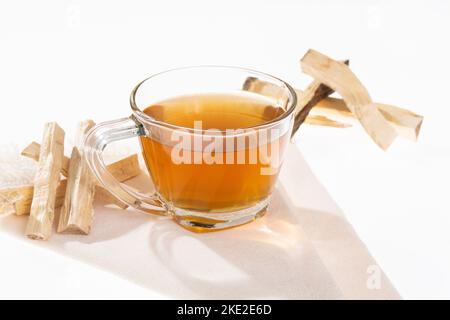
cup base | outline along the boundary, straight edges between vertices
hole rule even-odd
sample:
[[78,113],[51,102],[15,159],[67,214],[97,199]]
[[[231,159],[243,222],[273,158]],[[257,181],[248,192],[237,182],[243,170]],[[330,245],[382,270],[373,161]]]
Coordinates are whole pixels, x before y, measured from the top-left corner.
[[252,206],[252,207],[230,212],[208,212],[208,213],[196,211],[177,208],[170,208],[169,210],[175,222],[187,230],[198,233],[212,232],[232,228],[251,222],[265,214],[269,201],[269,197]]

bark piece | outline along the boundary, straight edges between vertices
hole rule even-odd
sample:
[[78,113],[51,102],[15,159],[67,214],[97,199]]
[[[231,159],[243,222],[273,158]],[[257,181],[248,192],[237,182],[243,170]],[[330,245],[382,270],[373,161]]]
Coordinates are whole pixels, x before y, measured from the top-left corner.
[[[327,97],[334,92],[334,90],[323,84],[318,81],[313,81],[304,92],[296,89],[297,97],[297,103],[294,112],[294,123],[291,135],[292,138],[301,125],[307,118],[310,111],[318,102]],[[264,81],[254,77],[248,77],[244,83],[243,90],[249,91],[276,98],[280,96],[283,89],[269,82]],[[306,121],[309,125],[310,124],[343,128],[350,127],[350,124],[344,123],[321,116],[319,117],[313,117]],[[343,62],[347,65],[350,63],[348,59]]]
[[330,87],[341,95],[349,108],[355,115],[366,131],[371,137],[383,150],[387,149],[396,137],[397,133],[393,127],[389,124],[373,102],[364,86],[348,67],[343,63],[332,59],[314,50],[310,49],[301,60],[301,67],[303,72],[311,76],[316,80]]
[[[132,178],[140,174],[140,170],[138,158],[137,154],[133,154],[124,158],[109,164],[106,167],[109,172],[118,180],[122,182]],[[37,142],[32,142],[22,151],[22,155],[30,158],[38,161],[41,146]],[[70,159],[66,157],[69,164],[70,163]],[[64,176],[66,177],[68,176],[63,174]]]
[[[14,214],[19,215],[28,215],[31,209],[31,205],[33,198],[34,187],[31,184],[26,186],[16,187],[4,189],[0,190],[0,207],[5,207],[5,209],[12,209]],[[55,208],[59,208],[62,204],[64,199],[66,184],[66,179],[62,179],[57,187],[55,203]],[[2,209],[0,212],[5,213]]]
[[[112,163],[107,166],[108,171],[118,180],[122,182],[135,177],[140,174],[140,169],[137,155],[135,154]],[[108,191],[101,186],[97,184],[95,190],[96,197],[105,203],[114,205],[122,209],[126,209],[128,206],[118,199]],[[22,155],[26,156],[35,160],[39,158],[40,144],[33,142],[29,145],[22,151]],[[26,205],[23,211],[22,209],[20,214],[29,214],[29,209],[27,212]],[[25,196],[24,200],[26,203],[27,199]],[[70,162],[69,158],[66,159]]]
[[62,233],[89,234],[91,228],[93,216],[93,203],[95,191],[95,181],[86,162],[83,157],[82,150],[82,141],[88,131],[95,125],[91,119],[80,123],[77,131],[76,138],[77,142],[75,147],[72,150],[69,166],[66,191],[63,205],[61,209],[57,232]]
[[279,98],[284,90],[278,86],[272,83],[262,80],[259,79],[255,77],[247,77],[242,87],[243,90],[256,93],[263,94],[263,95],[275,98]]
[[[396,130],[398,135],[416,142],[420,131],[421,125],[423,121],[423,116],[414,113],[406,109],[382,103],[376,103],[376,106],[384,117]],[[346,118],[355,118],[355,115],[350,110],[342,99],[329,97],[322,100],[314,107],[314,114],[326,116],[331,116],[335,115]]]
[[[322,88],[315,80],[308,86],[309,90],[304,91],[296,89],[298,100],[297,106],[294,112],[296,114],[292,136],[293,136],[303,122],[308,124],[341,128],[347,128],[352,126],[351,122],[341,121],[347,119],[355,119],[355,116],[346,105],[344,100],[338,98],[326,97],[334,91],[330,88],[322,84]],[[423,120],[422,116],[403,108],[381,103],[374,103],[385,118],[395,129],[399,136],[415,141],[417,140]],[[275,97],[279,95],[280,89],[272,84],[250,76],[245,82],[243,89],[249,91]],[[348,60],[343,62],[348,63]]]
[[[25,156],[32,159],[39,161],[40,149],[41,148],[40,144],[34,141],[33,140],[21,153],[21,155]],[[66,177],[68,176],[68,172],[70,159],[68,157],[64,156],[63,158],[63,162],[61,170],[61,173]]]
[[108,191],[102,187],[98,185],[97,185],[95,189],[95,199],[103,202],[107,204],[112,204],[122,209],[127,209],[128,205],[119,200]]
[[65,132],[54,122],[50,122],[45,125],[43,139],[43,143],[40,152],[39,161],[34,183],[33,198],[25,234],[30,238],[37,240],[47,240],[51,236],[54,217],[55,204],[56,200],[57,188],[59,184],[64,152],[64,140]]
[[351,127],[351,124],[349,124],[341,122],[334,120],[322,115],[309,115],[305,120],[304,122],[313,125],[325,126],[329,127],[340,128],[346,128]]
[[13,213],[19,215],[24,214],[25,210],[29,215],[31,205],[31,201],[33,196],[34,187],[30,185],[28,186],[16,187],[0,190],[0,207],[2,208],[0,211],[3,215],[7,215]]
[[[322,83],[320,81],[314,80],[306,89],[302,94],[299,94],[299,91],[296,91],[297,95],[297,103],[296,108],[294,111],[295,117],[294,124],[291,136],[292,138],[301,125],[305,120],[308,116],[311,110],[318,102],[332,94],[334,91],[333,89]],[[342,126],[338,125],[335,127],[348,127],[348,125],[344,124]],[[347,65],[349,64],[349,60],[342,62]],[[320,125],[320,121],[316,123]],[[338,124],[337,120],[335,124]]]
[[[105,166],[109,172],[118,180],[122,182],[138,176],[141,172],[137,155],[134,154]],[[18,192],[21,196],[19,200],[15,201],[16,215],[22,215],[29,214],[33,190],[33,186],[25,186],[22,188],[15,188],[0,190],[0,195],[3,192]],[[99,185],[95,185],[95,198],[100,200],[105,203],[114,205],[122,209],[128,208],[128,205],[119,200],[108,191]],[[32,159],[39,159],[39,154],[41,146],[35,142],[33,142],[23,150],[21,154]],[[57,208],[61,206],[64,199],[64,193],[65,189],[59,190],[61,188],[58,188],[56,206]],[[61,181],[61,185],[65,188],[66,180]],[[31,195],[29,191],[31,188]],[[66,159],[70,162],[69,158]]]
[[138,158],[137,154],[133,154],[127,157],[112,163],[106,166],[107,170],[119,181],[122,182],[127,180],[140,174],[140,170]]

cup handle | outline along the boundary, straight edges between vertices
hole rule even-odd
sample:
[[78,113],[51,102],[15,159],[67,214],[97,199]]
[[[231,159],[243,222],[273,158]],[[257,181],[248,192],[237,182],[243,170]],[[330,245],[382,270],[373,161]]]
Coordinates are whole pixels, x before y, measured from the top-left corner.
[[118,181],[106,168],[102,155],[103,151],[107,145],[113,142],[130,138],[135,138],[146,134],[144,128],[132,115],[131,117],[100,123],[93,127],[88,133],[84,142],[84,157],[90,169],[101,185],[117,198],[121,201],[128,205],[145,212],[162,215],[168,214],[164,205],[155,194],[148,196],[137,192],[128,186]]

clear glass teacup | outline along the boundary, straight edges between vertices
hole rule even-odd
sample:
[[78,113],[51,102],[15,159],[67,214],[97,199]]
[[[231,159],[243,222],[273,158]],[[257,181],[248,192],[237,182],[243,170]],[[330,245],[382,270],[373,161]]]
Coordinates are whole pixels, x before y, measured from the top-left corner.
[[[87,163],[100,184],[120,200],[129,205],[144,212],[170,216],[183,227],[196,232],[213,231],[232,227],[252,221],[265,213],[281,167],[284,151],[289,141],[293,124],[293,113],[296,103],[295,91],[286,82],[264,73],[236,67],[202,66],[174,69],[154,75],[141,82],[133,89],[130,99],[132,116],[98,124],[88,134],[85,141],[84,152]],[[143,194],[116,180],[107,170],[101,154],[109,143],[129,138],[139,138],[144,159],[156,191],[152,194]],[[214,106],[215,113],[208,113],[204,119],[217,125],[217,129],[202,125],[200,120],[191,125],[182,125],[196,119],[197,112],[206,105],[206,101]],[[238,118],[245,114],[247,124],[252,124],[254,120],[246,110],[252,110],[266,119],[249,126],[228,128],[225,123],[239,123]],[[262,90],[248,83],[263,83],[266,89]],[[181,106],[184,113],[177,118],[175,110]],[[172,120],[160,115],[170,115],[175,114]],[[260,110],[254,106],[265,106]],[[224,104],[235,113],[225,108]]]

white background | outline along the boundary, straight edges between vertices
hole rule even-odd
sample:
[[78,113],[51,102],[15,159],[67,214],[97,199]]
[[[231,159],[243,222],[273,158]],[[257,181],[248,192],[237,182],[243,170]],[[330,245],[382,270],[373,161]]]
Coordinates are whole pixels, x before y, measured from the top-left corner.
[[[380,151],[359,127],[343,130],[303,126],[298,133],[296,143],[320,180],[343,210],[361,238],[404,298],[450,298],[450,169],[450,144],[448,83],[450,47],[448,43],[450,24],[450,3],[442,1],[157,1],[1,1],[0,6],[0,144],[21,144],[40,138],[43,122],[56,119],[64,128],[74,128],[76,122],[88,117],[101,121],[129,115],[128,96],[133,86],[147,75],[173,67],[203,64],[237,65],[271,73],[302,89],[311,79],[300,73],[299,60],[308,48],[314,48],[336,59],[350,58],[352,68],[369,90],[374,100],[405,107],[425,116],[418,144],[398,139],[388,152]],[[103,298],[154,298],[163,297],[105,272],[0,234],[0,298],[20,297]]]

